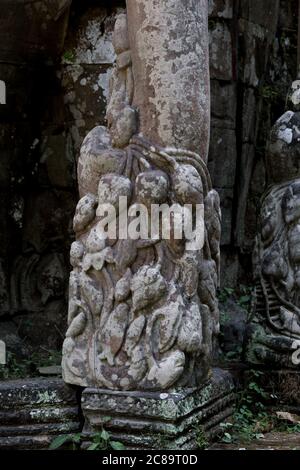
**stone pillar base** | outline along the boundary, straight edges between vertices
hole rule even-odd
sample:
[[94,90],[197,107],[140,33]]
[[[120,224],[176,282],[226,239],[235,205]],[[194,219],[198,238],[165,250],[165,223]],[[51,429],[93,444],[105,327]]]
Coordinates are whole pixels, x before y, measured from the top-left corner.
[[0,450],[35,450],[48,449],[50,444],[56,436],[63,434],[77,433],[80,432],[80,419],[76,394],[75,390],[64,383],[61,378],[31,378],[26,379],[3,381],[0,382]]
[[189,389],[175,393],[143,392],[126,392],[87,388],[82,394],[82,409],[85,419],[83,434],[85,438],[85,447],[87,447],[92,435],[100,431],[103,425],[111,435],[113,439],[122,442],[127,449],[148,449],[193,450],[200,446],[205,439],[210,440],[220,431],[220,423],[225,420],[232,414],[235,397],[233,378],[229,373],[215,368],[211,377],[201,389]]

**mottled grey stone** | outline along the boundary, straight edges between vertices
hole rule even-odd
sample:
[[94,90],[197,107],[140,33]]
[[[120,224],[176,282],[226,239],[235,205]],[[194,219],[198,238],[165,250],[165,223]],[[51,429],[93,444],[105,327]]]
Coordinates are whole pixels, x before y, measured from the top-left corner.
[[229,299],[225,302],[220,304],[221,325],[220,329],[221,333],[221,337],[220,341],[222,350],[226,353],[231,351],[233,352],[238,350],[242,351],[245,336],[246,332],[247,318],[248,314],[246,310],[235,302],[233,299]]
[[212,178],[213,186],[219,188],[228,189],[233,188],[235,184],[236,166],[237,153],[236,134],[235,130],[218,128],[211,127],[211,135],[209,157],[209,161],[208,165]]
[[222,246],[221,267],[221,290],[225,287],[231,287],[237,285],[238,281],[239,271],[239,262],[238,255],[234,249],[229,246]]
[[243,247],[245,240],[245,225],[246,223],[245,216],[247,208],[248,196],[249,189],[255,158],[255,148],[253,144],[244,144],[242,147],[242,151],[238,186],[238,203],[236,223],[235,232],[235,236],[236,242],[238,246]]
[[147,392],[130,392],[112,391],[88,388],[84,390],[81,401],[85,422],[83,433],[86,447],[91,436],[105,426],[114,440],[123,442],[127,449],[156,449],[189,450],[197,448],[196,438],[197,430],[202,430],[210,439],[216,436],[220,430],[220,424],[232,414],[232,409],[235,399],[234,384],[231,374],[220,369],[214,369],[211,377],[198,389],[187,389],[171,393]]
[[232,49],[232,42],[231,33],[229,28],[227,24],[219,21],[215,21],[210,27],[209,33],[210,43],[210,75],[212,79],[225,80],[232,80],[233,76]]
[[279,5],[279,0],[241,0],[240,5],[241,16],[251,22],[262,26],[268,30],[274,32],[276,31]]
[[55,379],[38,378],[34,379],[29,379],[0,382],[0,450],[30,450],[47,449],[52,440],[58,435],[78,432],[80,428],[79,410],[75,390],[65,385],[61,379]]
[[233,194],[233,190],[229,189],[217,188],[220,198],[221,203],[222,219],[221,243],[221,245],[231,245],[232,235],[232,214]]
[[209,0],[209,17],[214,18],[214,17],[228,19],[232,19],[233,15],[233,7],[234,1],[232,0]]
[[212,127],[217,127],[231,129],[235,129],[236,125],[237,101],[237,87],[235,83],[229,83],[223,82],[219,80],[211,80],[212,119]]
[[255,92],[252,88],[246,88],[245,91],[243,101],[243,106],[242,129],[242,142],[245,143],[254,142],[256,130],[257,114],[258,100],[256,99]]

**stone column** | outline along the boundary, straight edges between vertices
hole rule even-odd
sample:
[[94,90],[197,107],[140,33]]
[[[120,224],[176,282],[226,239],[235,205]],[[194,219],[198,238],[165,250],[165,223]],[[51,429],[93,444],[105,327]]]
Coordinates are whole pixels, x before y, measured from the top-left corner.
[[[85,430],[87,437],[104,423],[129,447],[161,447],[162,443],[154,439],[155,434],[163,433],[167,438],[167,447],[194,448],[196,431],[190,429],[201,424],[214,433],[221,419],[231,413],[232,383],[226,374],[219,372],[211,373],[212,344],[219,327],[216,293],[219,280],[220,248],[220,208],[218,194],[212,188],[206,164],[209,135],[209,86],[207,8],[207,0],[127,0],[127,14],[117,16],[113,41],[116,54],[116,65],[112,76],[107,114],[108,129],[97,127],[87,136],[82,146],[78,169],[80,196],[74,219],[76,238],[71,250],[72,272],[70,278],[69,325],[63,350],[63,369],[65,382],[87,387],[83,394],[82,407],[86,419]],[[151,232],[155,219],[153,205],[177,208],[180,212],[169,214],[170,232],[167,236],[158,222],[157,231]],[[127,222],[146,221],[149,227],[136,238],[124,232]],[[103,219],[110,224],[115,216],[118,230],[107,238],[104,233]],[[177,236],[185,221],[190,223],[193,233]],[[104,204],[110,204],[110,215],[104,214]]]
[[135,81],[134,104],[139,111],[140,123],[140,131],[158,144],[164,146],[172,146],[196,152],[206,161],[208,151],[210,123],[210,92],[208,42],[208,11],[207,0],[170,0],[162,2],[158,0],[128,0],[127,5],[130,43],[132,55]]

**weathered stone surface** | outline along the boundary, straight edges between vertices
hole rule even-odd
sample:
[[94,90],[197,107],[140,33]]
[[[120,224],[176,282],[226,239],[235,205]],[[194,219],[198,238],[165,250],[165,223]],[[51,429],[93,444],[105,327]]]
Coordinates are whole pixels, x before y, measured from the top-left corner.
[[246,19],[255,24],[261,25],[268,30],[274,32],[276,31],[278,12],[279,4],[279,0],[266,0],[262,1],[258,0],[241,0],[240,4],[241,12],[241,16]]
[[29,352],[24,341],[20,337],[17,325],[12,321],[1,321],[0,336],[0,340],[4,341],[6,348],[8,352],[13,354],[21,360],[28,355]]
[[212,128],[217,127],[229,129],[236,129],[237,97],[237,88],[235,83],[225,83],[219,80],[211,80],[212,117]]
[[268,180],[269,184],[281,182],[298,177],[300,173],[300,133],[299,129],[300,123],[300,113],[291,111],[287,111],[284,115],[280,117],[272,129],[267,150],[267,164]]
[[278,120],[272,129],[267,149],[267,171],[269,186],[262,199],[260,214],[259,230],[253,255],[254,279],[256,284],[254,297],[253,320],[249,328],[249,339],[247,347],[247,358],[250,363],[270,365],[274,367],[299,368],[300,361],[298,357],[298,352],[300,341],[300,308],[298,296],[299,286],[298,274],[299,270],[299,258],[298,247],[300,239],[299,233],[300,179],[299,157],[300,141],[298,112],[288,111]]
[[255,139],[256,129],[256,122],[258,102],[255,95],[255,91],[251,88],[246,88],[244,96],[243,109],[242,132],[242,143],[253,143]]
[[63,5],[61,0],[53,0],[29,2],[2,0],[2,13],[0,22],[1,40],[0,56],[8,61],[14,61],[22,59],[45,57],[45,43],[48,43],[47,54],[50,52],[51,56],[55,57],[57,53],[62,50],[64,40],[68,21],[70,1],[66,0]]
[[52,440],[58,435],[78,432],[80,428],[80,421],[76,393],[74,390],[64,384],[61,379],[54,379],[39,378],[37,379],[31,379],[0,382],[0,450],[47,449]]
[[215,18],[213,17],[228,19],[232,19],[233,15],[233,0],[208,0],[208,9],[209,17]]
[[[220,209],[218,193],[213,190],[206,165],[208,141],[209,113],[207,3],[190,0],[190,10],[182,0],[162,2],[129,0],[128,15],[121,14],[116,18],[113,38],[116,60],[111,82],[107,116],[108,132],[102,127],[95,128],[84,140],[78,167],[79,185],[81,198],[76,209],[74,223],[76,239],[71,248],[72,273],[70,278],[68,328],[63,349],[63,376],[67,383],[118,390],[171,390],[175,388],[199,386],[206,379],[210,367],[213,337],[218,331],[218,312],[216,293],[219,280]],[[204,245],[191,249],[188,237],[168,237],[139,234],[136,240],[127,233],[121,237],[120,231],[106,239],[102,228],[103,204],[109,204],[114,209],[118,224],[125,211],[119,207],[119,197],[126,198],[131,212],[142,203],[147,209],[153,204],[190,205],[186,217],[192,218],[192,209],[197,204],[204,208]],[[172,230],[182,223],[173,217]],[[188,49],[188,58],[181,53]],[[188,22],[190,26],[187,34],[185,26]],[[160,34],[152,35],[155,28]],[[195,147],[200,154],[191,152]],[[172,6],[173,16],[168,14]]]
[[236,134],[235,130],[211,127],[211,137],[209,159],[208,165],[212,178],[213,186],[217,188],[228,189],[233,188],[235,184],[237,151]]
[[227,24],[222,22],[217,21],[210,26],[209,35],[209,45],[210,67],[210,74],[212,79],[224,80],[228,81],[232,80],[233,76],[232,42],[231,33],[229,28]]
[[221,267],[220,271],[221,271],[221,284],[220,286],[222,290],[225,287],[237,285],[239,276],[239,262],[238,255],[235,250],[227,246],[223,246],[222,248]]
[[209,96],[209,65],[207,23],[207,1],[188,0],[188,5],[181,1],[159,3],[147,0],[143,0],[138,4],[129,0],[127,7],[129,22],[129,32],[133,58],[136,76],[134,104],[140,111],[140,130],[152,140],[163,146],[168,145],[198,152],[205,159],[207,154],[208,144],[210,111]]
[[221,241],[221,245],[230,245],[232,237],[232,215],[233,193],[233,189],[227,189],[217,188],[218,193],[220,197],[222,216],[222,222]]
[[209,449],[213,451],[220,450],[226,451],[239,450],[252,451],[250,450],[275,451],[289,451],[300,450],[300,437],[298,432],[294,433],[294,434],[290,432],[286,433],[282,432],[271,432],[265,434],[263,439],[256,440],[253,442],[247,442],[243,441],[233,444],[229,444],[217,443],[212,445]]
[[239,185],[238,183],[239,197],[236,222],[235,233],[235,237],[237,245],[245,248],[247,242],[246,237],[245,229],[246,223],[245,216],[247,208],[248,198],[248,192],[255,159],[255,149],[253,144],[244,144],[242,147],[242,154],[241,163],[239,169]]
[[247,319],[247,311],[240,306],[232,299],[228,299],[228,300],[220,305],[220,315],[222,320],[221,323],[220,333],[221,331],[220,345],[222,349],[225,353],[237,351],[237,350],[242,351],[245,337],[246,333]]
[[190,450],[197,448],[196,437],[197,429],[201,429],[210,439],[216,436],[220,430],[220,423],[231,415],[235,399],[234,383],[230,374],[219,369],[214,369],[212,376],[200,389],[169,393],[159,393],[115,392],[89,388],[84,391],[81,400],[83,413],[85,417],[85,422],[83,433],[86,447],[90,437],[101,429],[103,424],[115,440],[123,442],[127,449],[149,449]]

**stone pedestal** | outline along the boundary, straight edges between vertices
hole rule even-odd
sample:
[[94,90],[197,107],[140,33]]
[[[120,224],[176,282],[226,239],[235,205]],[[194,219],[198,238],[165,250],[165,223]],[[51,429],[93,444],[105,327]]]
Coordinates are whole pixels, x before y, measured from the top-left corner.
[[211,440],[220,430],[220,423],[232,414],[235,397],[233,379],[229,373],[218,369],[214,369],[212,375],[200,389],[186,389],[182,391],[169,393],[149,392],[127,392],[90,388],[85,389],[82,396],[82,409],[85,419],[83,434],[85,438],[85,447],[89,442],[89,437],[98,432],[104,427],[111,435],[113,439],[123,443],[127,449],[149,449],[190,450],[198,448],[206,439]]
[[60,378],[32,378],[34,379],[12,380],[0,382],[0,450],[31,450],[48,449],[50,444],[55,437],[62,434],[78,433],[80,429],[80,420],[79,411],[75,389],[67,386]]

